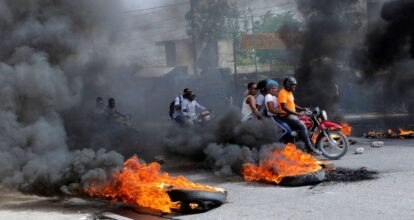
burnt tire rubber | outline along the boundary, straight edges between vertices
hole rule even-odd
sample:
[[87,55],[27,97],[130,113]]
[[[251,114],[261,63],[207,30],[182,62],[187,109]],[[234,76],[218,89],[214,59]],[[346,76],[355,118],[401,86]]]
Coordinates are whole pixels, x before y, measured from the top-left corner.
[[321,151],[323,156],[331,160],[335,160],[339,159],[344,156],[347,152],[349,147],[349,142],[347,136],[340,131],[338,130],[328,130],[330,131],[326,131],[330,134],[334,134],[339,136],[339,138],[342,142],[342,147],[343,149],[337,154],[331,154],[324,148],[322,143],[322,139],[326,137],[324,135],[322,132],[318,137],[316,143],[316,147]]
[[317,184],[321,182],[325,179],[325,170],[321,169],[315,172],[302,175],[292,176],[288,176],[283,178],[279,185],[284,186],[296,187],[301,186],[312,185]]
[[[180,202],[181,204],[180,210],[176,211],[184,214],[197,213],[205,212],[218,207],[222,205],[226,200],[227,192],[216,192],[197,190],[173,189],[168,191],[169,198],[174,202]],[[190,206],[194,204],[198,205],[195,208]]]

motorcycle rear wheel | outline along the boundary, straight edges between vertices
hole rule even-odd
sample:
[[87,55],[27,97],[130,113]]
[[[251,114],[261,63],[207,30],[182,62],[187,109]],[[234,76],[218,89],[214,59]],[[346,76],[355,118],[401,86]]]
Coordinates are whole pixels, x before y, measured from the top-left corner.
[[318,136],[316,143],[316,147],[320,150],[321,150],[323,156],[329,159],[334,160],[339,159],[344,156],[347,152],[348,151],[349,143],[348,139],[345,134],[338,130],[326,130],[326,133],[336,142],[337,146],[338,147],[334,147],[330,145],[328,139],[322,131]]

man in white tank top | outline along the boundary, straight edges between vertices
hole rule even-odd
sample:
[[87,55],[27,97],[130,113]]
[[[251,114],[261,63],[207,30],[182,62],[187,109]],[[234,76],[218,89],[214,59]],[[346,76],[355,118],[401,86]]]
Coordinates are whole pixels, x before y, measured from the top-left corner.
[[247,85],[248,93],[247,97],[243,100],[242,107],[242,121],[246,121],[251,119],[255,117],[258,119],[261,119],[261,115],[257,109],[256,106],[256,102],[255,98],[257,87],[255,83],[251,82]]

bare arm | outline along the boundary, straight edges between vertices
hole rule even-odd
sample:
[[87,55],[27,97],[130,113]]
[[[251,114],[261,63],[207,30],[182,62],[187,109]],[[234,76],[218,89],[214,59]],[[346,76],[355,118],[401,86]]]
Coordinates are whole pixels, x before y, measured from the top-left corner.
[[283,113],[279,110],[281,109],[275,109],[274,104],[272,101],[270,101],[266,103],[267,107],[271,113],[276,114],[278,114]]
[[182,106],[181,108],[182,98],[180,97],[176,97],[174,103],[174,109],[178,111],[179,110],[181,110]]
[[261,116],[257,108],[256,107],[255,98],[253,96],[249,96],[246,101],[246,104],[248,104],[258,119],[261,119]]
[[296,109],[298,109],[300,111],[306,111],[306,108],[301,107],[297,105],[295,105]]
[[299,116],[301,114],[298,114],[298,113],[291,110],[287,107],[286,103],[281,103],[281,107],[283,111],[289,114],[291,114]]

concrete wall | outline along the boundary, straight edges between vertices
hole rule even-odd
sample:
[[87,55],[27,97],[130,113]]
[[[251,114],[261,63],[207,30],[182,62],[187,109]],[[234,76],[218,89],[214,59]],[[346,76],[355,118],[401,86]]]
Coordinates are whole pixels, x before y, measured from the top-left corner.
[[233,42],[234,41],[225,39],[226,40],[219,40],[218,43],[218,62],[219,68],[227,68],[231,69],[231,72],[234,73],[234,68],[233,49]]

